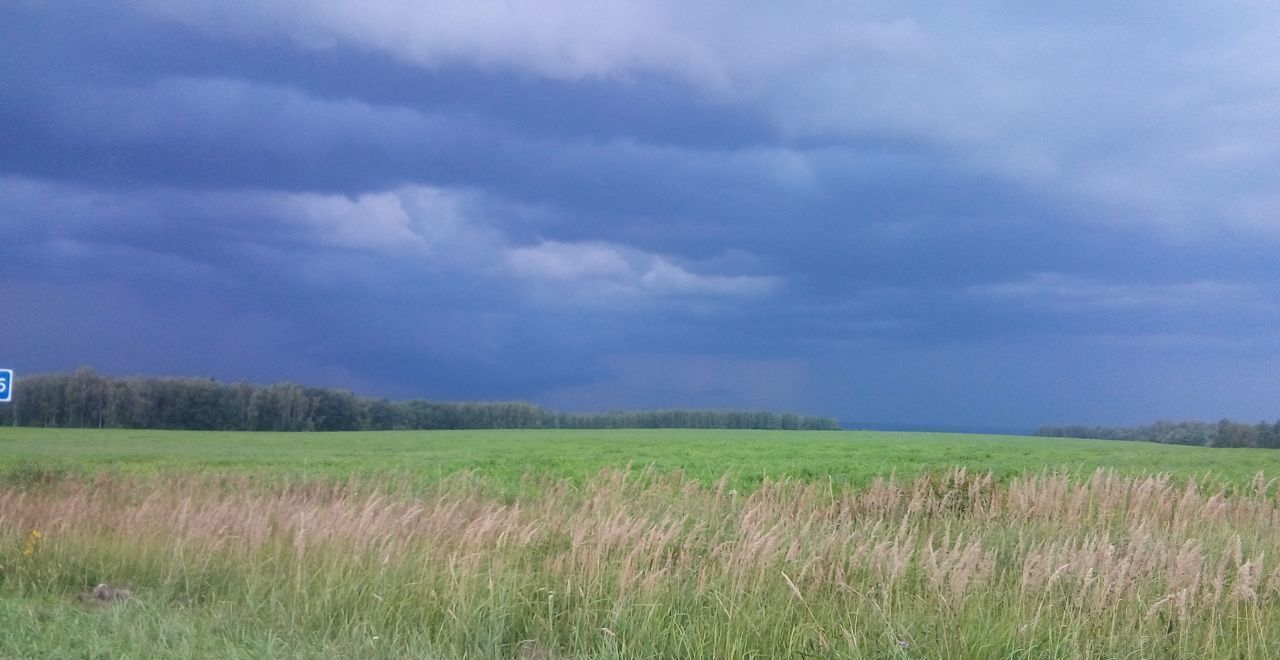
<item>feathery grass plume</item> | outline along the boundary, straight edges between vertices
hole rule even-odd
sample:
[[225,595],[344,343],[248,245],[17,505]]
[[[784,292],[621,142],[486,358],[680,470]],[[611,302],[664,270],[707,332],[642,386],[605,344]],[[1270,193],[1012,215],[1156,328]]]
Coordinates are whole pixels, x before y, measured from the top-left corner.
[[[83,568],[140,585],[146,601],[194,603],[208,622],[244,616],[272,630],[296,630],[337,645],[375,636],[387,656],[515,657],[526,639],[551,656],[602,655],[781,657],[821,651],[833,656],[893,657],[909,651],[928,657],[972,657],[1030,649],[1061,657],[1139,655],[1192,658],[1218,654],[1263,659],[1280,625],[1280,567],[1265,563],[1280,550],[1280,504],[1267,482],[1229,491],[1206,491],[1193,480],[1177,487],[1166,475],[1130,477],[1102,470],[1081,476],[1053,473],[1022,475],[1000,484],[989,475],[956,470],[905,481],[886,477],[860,489],[767,478],[754,491],[731,496],[725,479],[709,483],[648,469],[603,471],[578,482],[529,476],[515,498],[472,474],[459,474],[418,490],[381,488],[376,481],[254,483],[224,477],[159,480],[115,477],[90,483],[65,482],[36,491],[0,487],[0,537],[21,554],[34,529],[51,538],[37,562],[19,561],[0,577],[0,595],[76,588],[88,582]],[[246,614],[217,608],[237,602]]]
[[1265,553],[1247,561],[1238,567],[1233,583],[1230,598],[1233,602],[1247,601],[1256,602],[1258,598],[1262,567],[1265,556]]

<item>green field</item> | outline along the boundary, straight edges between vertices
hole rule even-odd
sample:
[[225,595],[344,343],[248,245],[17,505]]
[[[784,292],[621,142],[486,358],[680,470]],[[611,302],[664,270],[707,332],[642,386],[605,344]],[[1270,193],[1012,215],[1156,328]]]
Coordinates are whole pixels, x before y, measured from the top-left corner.
[[1248,481],[1259,471],[1280,476],[1280,452],[1260,449],[1216,449],[1096,440],[926,433],[693,430],[557,430],[310,433],[268,433],[0,428],[0,474],[27,475],[34,471],[68,472],[83,475],[108,470],[135,476],[167,472],[224,472],[330,478],[397,475],[425,484],[464,469],[503,483],[515,483],[526,473],[580,481],[606,467],[653,467],[662,472],[677,470],[694,479],[713,482],[727,473],[739,488],[761,483],[762,477],[832,480],[838,484],[864,485],[877,475],[907,477],[959,467],[993,474],[1000,479],[1040,470],[1065,471],[1084,476],[1100,467],[1131,475],[1167,472],[1179,478],[1198,476],[1240,484]]
[[[1194,448],[1106,441],[915,433],[695,431],[527,431],[292,434],[18,429],[0,429],[0,658],[918,658],[1280,658],[1280,499],[1269,475],[1280,475],[1280,451]],[[97,584],[130,585],[130,596],[113,602],[93,595]]]

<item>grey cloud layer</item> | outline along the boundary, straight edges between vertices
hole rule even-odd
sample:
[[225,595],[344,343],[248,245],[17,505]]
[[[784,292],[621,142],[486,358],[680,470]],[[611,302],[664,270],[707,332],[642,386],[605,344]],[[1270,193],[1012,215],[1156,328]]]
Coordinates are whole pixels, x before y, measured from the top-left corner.
[[[1146,421],[1147,414],[1270,415],[1260,402],[1280,392],[1255,376],[1280,353],[1278,286],[1280,131],[1280,11],[1271,3],[1036,7],[995,2],[956,6],[826,2],[787,6],[733,3],[515,2],[229,3],[142,0],[126,3],[87,2],[61,13],[25,0],[0,9],[0,211],[0,275],[11,318],[0,329],[33,367],[208,372],[225,377],[320,379],[376,392],[451,397],[522,397],[573,407],[640,405],[792,406],[854,419],[929,422]],[[1162,387],[1157,379],[1210,373],[1214,392]],[[180,351],[183,343],[206,345],[227,361]],[[113,350],[67,327],[118,338]],[[222,323],[232,338],[202,329]]]
[[[125,225],[136,224],[140,229],[128,240],[137,241],[141,233],[172,232],[171,243],[158,248],[156,258],[186,258],[194,262],[210,257],[211,241],[243,250],[251,247],[280,252],[333,249],[344,253],[401,261],[411,268],[490,281],[504,289],[536,294],[532,299],[627,310],[628,305],[667,298],[754,297],[773,293],[782,285],[779,277],[765,275],[702,273],[675,262],[672,257],[613,243],[540,240],[529,244],[514,243],[489,214],[501,216],[520,212],[475,192],[420,186],[412,186],[354,196],[266,191],[185,192],[166,188],[122,193],[11,177],[3,181],[0,210],[29,228],[40,227],[13,244],[50,255],[78,244],[91,253],[96,247],[94,233],[102,243],[114,242]],[[171,231],[163,228],[176,216],[189,218],[197,226]],[[209,242],[195,246],[185,239],[202,234]]]
[[375,50],[433,69],[460,62],[557,78],[612,77],[661,72],[691,80],[708,94],[762,107],[785,136],[845,139],[868,135],[895,135],[937,143],[1001,175],[1024,177],[1118,205],[1133,220],[1182,230],[1212,221],[1275,234],[1255,209],[1272,200],[1264,173],[1280,167],[1280,129],[1272,119],[1280,112],[1279,11],[1269,3],[1193,4],[1172,8],[1148,2],[1087,13],[1060,12],[1035,15],[997,2],[965,9],[873,3],[818,3],[800,8],[739,10],[729,4],[532,3],[516,2],[418,3],[387,0],[356,8],[339,2],[305,3],[306,8],[256,3],[143,3],[190,25],[231,35],[285,38],[318,50],[342,44]]

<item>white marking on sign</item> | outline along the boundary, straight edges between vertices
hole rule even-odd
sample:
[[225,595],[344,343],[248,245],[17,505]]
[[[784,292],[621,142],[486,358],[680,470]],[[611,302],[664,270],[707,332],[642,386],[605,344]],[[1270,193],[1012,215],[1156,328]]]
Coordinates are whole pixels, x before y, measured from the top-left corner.
[[7,402],[11,401],[12,393],[13,371],[9,369],[0,369],[0,402]]

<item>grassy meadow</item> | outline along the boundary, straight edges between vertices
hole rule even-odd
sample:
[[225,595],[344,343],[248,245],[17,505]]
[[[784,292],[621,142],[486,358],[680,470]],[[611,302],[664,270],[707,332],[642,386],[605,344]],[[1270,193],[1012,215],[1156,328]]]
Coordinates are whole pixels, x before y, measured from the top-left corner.
[[[1280,656],[1280,503],[1271,475],[1280,476],[1280,452],[998,436],[852,432],[634,431],[535,431],[282,434],[0,429],[0,658],[263,658],[1269,658]],[[131,596],[111,603],[86,593],[99,583],[131,586]]]
[[931,433],[692,430],[546,430],[289,433],[0,428],[0,476],[8,481],[94,475],[105,471],[127,476],[210,474],[224,473],[313,479],[384,478],[423,486],[460,471],[468,471],[498,486],[518,484],[526,473],[580,482],[605,468],[652,467],[663,473],[675,471],[708,484],[728,474],[736,488],[757,487],[765,477],[833,481],[838,485],[865,486],[876,477],[907,477],[959,467],[978,472],[991,472],[999,480],[1043,470],[1085,475],[1101,467],[1129,476],[1166,472],[1179,479],[1194,476],[1235,484],[1247,483],[1259,471],[1280,476],[1280,452],[1255,449],[1230,450],[1097,440]]

